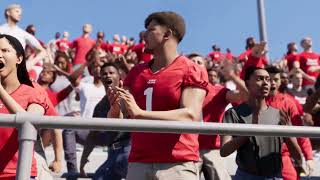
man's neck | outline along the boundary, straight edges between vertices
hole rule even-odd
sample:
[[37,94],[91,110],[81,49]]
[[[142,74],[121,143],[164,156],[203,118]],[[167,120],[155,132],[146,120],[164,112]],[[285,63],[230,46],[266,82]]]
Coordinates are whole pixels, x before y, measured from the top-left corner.
[[9,19],[8,18],[7,23],[9,27],[13,27],[17,26],[17,22],[13,21]]
[[259,98],[250,98],[249,102],[248,100],[248,105],[253,109],[254,109],[258,111],[262,111],[267,109],[268,107],[266,103],[265,98],[261,98],[263,97]]
[[82,36],[84,38],[89,38],[89,33],[85,33],[85,31]]
[[172,63],[179,55],[179,53],[177,51],[176,47],[174,48],[164,48],[160,50],[159,51],[159,52],[154,53],[154,62],[152,66],[152,70],[155,72],[156,72]]
[[42,87],[46,89],[47,88],[49,88],[49,83],[48,83],[41,81],[37,80],[39,81],[37,83]]
[[95,78],[95,76],[93,82],[96,87],[100,87],[102,84],[102,82],[99,78]]
[[309,49],[304,49],[304,52],[312,53],[312,51],[313,53],[312,48],[307,48]]
[[277,91],[273,94],[269,94],[268,98],[273,98],[279,94],[281,92]]

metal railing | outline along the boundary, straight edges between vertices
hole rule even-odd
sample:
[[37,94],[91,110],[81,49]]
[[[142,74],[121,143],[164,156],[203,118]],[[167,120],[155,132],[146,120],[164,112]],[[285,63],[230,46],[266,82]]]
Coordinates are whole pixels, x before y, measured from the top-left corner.
[[140,132],[176,133],[186,133],[209,134],[234,135],[240,135],[244,136],[248,135],[253,136],[271,136],[294,137],[320,137],[320,127],[290,126],[264,125],[242,124],[211,123],[174,121],[140,120],[131,119],[93,118],[68,117],[64,116],[43,116],[27,113],[19,113],[15,115],[5,114],[1,114],[0,119],[0,126],[15,127],[19,129],[19,154],[17,174],[16,179],[20,180],[29,179],[32,160],[33,147],[35,140],[36,142],[37,129],[42,128],[65,129],[81,129],[100,130],[117,131]]

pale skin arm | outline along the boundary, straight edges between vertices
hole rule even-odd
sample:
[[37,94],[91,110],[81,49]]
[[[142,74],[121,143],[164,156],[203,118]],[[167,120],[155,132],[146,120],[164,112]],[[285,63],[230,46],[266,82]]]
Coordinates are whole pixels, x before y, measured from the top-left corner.
[[123,102],[126,108],[128,113],[131,118],[144,119],[167,120],[191,121],[199,121],[203,102],[206,95],[206,91],[202,89],[195,87],[186,87],[182,92],[180,104],[180,108],[178,109],[166,111],[146,111],[141,109],[136,103],[132,95],[126,90],[117,87],[117,92],[119,92],[119,97]]
[[316,78],[312,76],[310,76],[303,71],[303,70],[299,68],[299,69],[296,70],[301,73],[303,77],[304,78],[308,80],[309,81],[316,82]]
[[226,95],[226,97],[227,101],[231,103],[235,102],[239,102],[247,100],[249,95],[248,96],[248,91],[243,80],[242,80],[238,77],[236,75],[232,75],[231,78],[234,83],[235,83],[239,90],[233,91],[228,91]]
[[232,91],[228,91],[226,95],[226,98],[229,103],[245,101],[248,97],[248,91],[245,85],[245,82],[241,79],[234,73],[234,69],[233,64],[229,63],[230,62],[226,60],[226,62],[225,60],[222,67],[221,65],[221,72],[225,78],[230,80],[234,82],[236,85],[238,89],[239,90]]
[[36,63],[43,59],[45,59],[46,62],[53,63],[53,59],[52,61],[50,57],[49,59],[49,55],[48,52],[41,46],[37,46],[39,47],[35,47],[36,52],[36,56],[30,59],[29,58],[27,62],[26,60],[26,66],[28,71],[31,70]]
[[49,167],[52,171],[57,173],[61,171],[62,165],[61,167],[62,159],[63,144],[62,135],[62,130],[60,129],[53,129],[52,134],[53,140],[52,144],[53,144],[55,158],[53,162],[51,163]]

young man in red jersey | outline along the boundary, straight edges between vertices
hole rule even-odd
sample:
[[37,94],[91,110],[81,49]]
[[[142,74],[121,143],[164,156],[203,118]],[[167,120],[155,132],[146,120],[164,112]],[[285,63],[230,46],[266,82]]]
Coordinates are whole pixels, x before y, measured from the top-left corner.
[[[285,94],[279,92],[279,88],[281,84],[280,74],[280,70],[274,66],[267,66],[266,69],[270,75],[270,79],[271,85],[269,96],[266,98],[267,104],[275,108],[286,111],[286,112],[290,112],[290,119],[293,125],[302,126],[303,122],[301,118],[302,114],[299,111],[297,105],[298,105],[291,95]],[[284,143],[282,150],[282,161],[283,165],[282,170],[282,175],[285,180],[295,180],[299,178],[301,172],[297,172],[294,167],[291,160],[291,156],[286,145]],[[309,138],[297,138],[298,143],[306,160],[307,173],[311,173],[314,169],[314,165],[313,158],[311,143]]]
[[[208,82],[204,77],[206,72],[197,65],[177,52],[177,47],[179,43],[183,38],[185,33],[185,26],[184,19],[179,15],[173,12],[156,12],[149,15],[145,21],[146,32],[145,33],[145,52],[153,53],[154,59],[147,63],[138,65],[130,71],[123,85],[130,90],[130,92],[120,88],[113,89],[109,89],[109,97],[111,104],[111,109],[109,110],[108,117],[120,117],[120,101],[124,106],[130,118],[141,119],[151,119],[169,121],[200,121],[203,102],[206,95]],[[177,134],[132,132],[132,149],[129,158],[129,163],[127,180],[142,180],[147,179],[170,180],[180,179],[189,180],[194,180],[199,178],[197,163],[199,160],[199,147],[197,134]]]
[[313,86],[315,83],[316,79],[319,74],[320,68],[320,64],[319,55],[312,51],[312,40],[310,37],[306,37],[301,40],[301,46],[304,50],[299,56],[299,61],[301,69],[309,76],[313,79],[308,78],[304,78],[303,83],[303,87],[306,89],[313,88]]
[[288,42],[287,48],[287,52],[284,58],[286,63],[285,64],[287,65],[289,72],[294,68],[299,68],[299,56],[297,52],[298,50],[297,46],[295,42],[290,42],[289,44]]
[[80,66],[86,62],[86,55],[90,50],[96,43],[95,40],[94,40],[90,38],[90,34],[92,31],[92,25],[90,24],[84,24],[83,27],[83,33],[81,37],[79,37],[76,39],[70,44],[70,48],[75,50],[75,56],[73,61],[73,65],[75,70],[79,68]]

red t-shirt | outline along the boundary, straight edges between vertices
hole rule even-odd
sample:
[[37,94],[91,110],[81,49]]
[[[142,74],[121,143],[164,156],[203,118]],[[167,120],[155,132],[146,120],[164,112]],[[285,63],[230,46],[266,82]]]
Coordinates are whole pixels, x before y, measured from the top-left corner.
[[293,67],[294,62],[299,62],[299,56],[298,54],[294,54],[292,53],[287,55],[286,54],[285,58],[287,61],[288,70],[290,71],[294,68]]
[[240,61],[246,62],[248,60],[248,56],[251,54],[252,50],[253,49],[249,49],[245,51],[238,56],[239,61],[242,62]]
[[114,44],[110,44],[109,47],[110,51],[109,49],[110,52],[115,54],[118,55],[124,54],[127,48],[125,45],[121,44],[113,43]]
[[211,61],[219,62],[221,60],[222,54],[222,53],[218,51],[214,51],[208,54],[208,56],[213,60]]
[[51,102],[52,102],[53,106],[55,106],[65,99],[66,98],[67,98],[70,93],[69,91],[68,93],[68,87],[67,87],[62,90],[58,92],[55,92],[50,89],[51,88],[46,88],[46,91]]
[[[222,86],[218,85],[211,85],[209,82],[208,89],[208,93],[205,99],[203,107],[203,121],[206,122],[217,122],[221,123],[223,118],[224,112],[226,107],[229,103],[226,99],[226,94],[228,91],[228,89]],[[204,135],[200,134],[199,137],[199,145],[200,149],[219,149],[220,147],[220,136],[218,135]]]
[[[204,72],[195,63],[183,56],[179,56],[169,65],[158,72],[154,73],[150,70],[150,65],[153,61],[135,66],[129,73],[124,82],[125,86],[130,88],[130,91],[134,97],[139,107],[144,110],[161,111],[166,111],[180,108],[181,95],[184,88],[192,86],[201,88],[206,90],[208,83],[204,78]],[[151,133],[131,132],[132,143],[132,147],[128,162],[155,163],[168,163],[192,161],[199,161],[199,153],[198,134],[179,134],[157,133]]]
[[226,59],[232,61],[233,61],[233,57],[235,57],[231,54],[233,53],[226,53],[225,56]]
[[148,62],[152,59],[152,54],[146,53],[144,51],[145,45],[146,44],[142,42],[132,47],[132,51],[136,53],[139,60],[139,61]]
[[[298,126],[302,126],[303,124],[301,117],[301,115],[297,106],[298,102],[293,99],[293,97],[287,94],[279,93],[278,93],[273,97],[269,97],[265,100],[267,100],[267,104],[277,109],[282,110],[282,109],[288,112],[289,112],[290,110],[291,114],[290,120],[291,118],[292,125]],[[297,140],[301,149],[307,160],[312,159],[313,156],[312,151],[312,147],[309,138],[297,138]],[[282,152],[282,156],[289,156],[290,154],[286,144],[283,144]]]
[[58,48],[59,51],[65,52],[69,49],[72,44],[73,43],[65,39],[61,39],[57,41],[56,44]]
[[45,115],[50,116],[57,116],[59,115],[55,109],[55,108],[50,99],[48,95],[46,90],[37,83],[33,82],[32,83],[33,85],[35,90],[36,90],[39,95],[44,97],[45,98],[45,102],[47,106],[47,111],[46,109]]
[[[15,128],[8,128],[0,127],[0,167],[5,167],[1,173],[0,171],[0,179],[12,179],[16,176],[16,172],[18,160],[18,146],[19,148],[18,139],[18,130]],[[27,85],[21,84],[14,92],[10,94],[20,106],[25,109],[31,104],[39,104],[47,111],[48,107],[45,102],[45,98],[42,95],[35,93],[34,88]],[[36,161],[34,157],[32,159],[31,176],[36,176],[37,172]],[[0,99],[0,113],[6,114],[10,114],[10,113]]]
[[83,64],[86,60],[86,55],[95,44],[96,43],[94,39],[88,38],[80,37],[75,40],[74,39],[73,43],[72,43],[70,48],[75,48],[75,50],[76,50],[74,59],[73,63],[74,65]]
[[245,73],[246,69],[249,67],[265,68],[263,67],[268,63],[265,57],[255,57],[250,54],[248,57],[248,59],[245,63],[243,67],[241,74],[240,72],[240,76],[243,80]]
[[[308,69],[313,66],[319,66],[320,64],[319,59],[319,55],[315,53],[311,52],[303,52],[299,55],[300,59],[299,57],[300,66],[303,71],[310,76],[317,78],[317,77],[319,74],[319,72],[310,72]],[[316,83],[306,80],[307,79],[303,79],[303,86],[309,85],[313,85]]]

